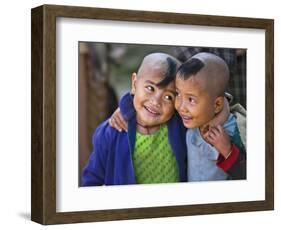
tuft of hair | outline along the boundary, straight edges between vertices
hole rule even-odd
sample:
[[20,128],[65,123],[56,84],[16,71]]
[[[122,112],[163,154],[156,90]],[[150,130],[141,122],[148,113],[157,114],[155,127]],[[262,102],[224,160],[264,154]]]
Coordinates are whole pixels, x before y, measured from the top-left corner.
[[162,73],[164,78],[159,82],[157,84],[158,87],[164,87],[166,86],[175,79],[177,71],[181,63],[175,58],[168,54],[162,53],[151,53],[144,57],[140,67],[139,66],[138,75],[142,70],[142,69],[147,67],[148,66],[151,68],[161,68]]
[[167,57],[166,60],[166,64],[164,72],[164,76],[163,80],[158,83],[157,84],[158,87],[164,87],[166,86],[175,79],[177,71],[177,65],[178,65],[177,61],[169,57]]
[[190,76],[195,75],[204,67],[204,63],[200,60],[196,58],[190,58],[179,67],[178,72],[179,77],[185,79],[183,80],[187,80]]
[[215,95],[216,96],[223,96],[228,84],[229,78],[229,69],[226,63],[223,59],[218,56],[214,54],[205,52],[200,53],[196,54],[189,59],[184,63],[181,66],[178,71],[178,77],[182,78],[186,80],[192,76],[196,77],[195,78],[200,76],[206,83],[206,90]]

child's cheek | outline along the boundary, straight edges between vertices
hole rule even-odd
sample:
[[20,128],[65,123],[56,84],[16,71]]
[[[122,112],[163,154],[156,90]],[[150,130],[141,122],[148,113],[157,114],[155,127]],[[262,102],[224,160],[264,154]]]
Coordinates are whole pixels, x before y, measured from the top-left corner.
[[176,110],[179,111],[179,99],[178,100],[176,97],[175,102],[174,104],[176,105],[174,105]]

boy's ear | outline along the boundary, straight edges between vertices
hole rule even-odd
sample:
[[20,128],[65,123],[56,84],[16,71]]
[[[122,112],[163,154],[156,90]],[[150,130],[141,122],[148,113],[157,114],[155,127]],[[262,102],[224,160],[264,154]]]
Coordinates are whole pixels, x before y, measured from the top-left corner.
[[131,94],[134,95],[136,90],[136,88],[137,74],[135,73],[133,73],[131,77],[131,83],[132,81],[131,90]]
[[219,113],[223,109],[224,103],[224,97],[222,96],[220,96],[216,98],[215,101],[215,106],[214,104],[215,108],[215,114]]

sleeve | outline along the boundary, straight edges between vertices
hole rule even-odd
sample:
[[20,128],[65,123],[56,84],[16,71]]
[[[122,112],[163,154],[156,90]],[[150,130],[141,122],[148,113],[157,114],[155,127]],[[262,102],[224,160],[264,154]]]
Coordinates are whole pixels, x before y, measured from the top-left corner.
[[232,152],[230,156],[226,159],[220,154],[217,162],[217,166],[224,170],[233,180],[246,179],[246,156],[245,152],[234,144],[232,144]]
[[106,162],[108,151],[107,144],[108,142],[105,133],[106,125],[107,121],[97,128],[94,135],[93,136],[92,140],[93,146],[93,150],[87,163],[82,173],[82,186],[88,186],[103,185],[105,182],[105,170]]
[[126,121],[128,121],[135,117],[136,113],[133,102],[133,95],[129,94],[131,93],[127,93],[120,99],[119,106],[120,110],[122,115]]

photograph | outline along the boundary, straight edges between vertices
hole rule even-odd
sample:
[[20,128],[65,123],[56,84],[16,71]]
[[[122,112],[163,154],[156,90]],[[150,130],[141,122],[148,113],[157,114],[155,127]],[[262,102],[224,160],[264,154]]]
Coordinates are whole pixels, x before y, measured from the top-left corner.
[[79,186],[171,183],[246,179],[246,49],[207,47],[190,47],[130,44],[79,42]]

